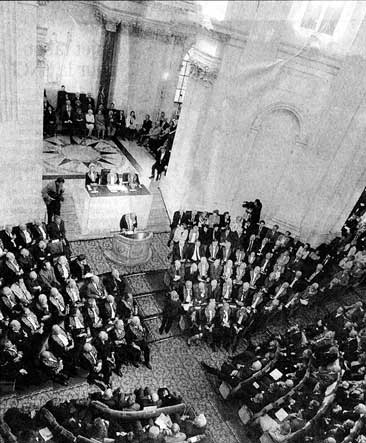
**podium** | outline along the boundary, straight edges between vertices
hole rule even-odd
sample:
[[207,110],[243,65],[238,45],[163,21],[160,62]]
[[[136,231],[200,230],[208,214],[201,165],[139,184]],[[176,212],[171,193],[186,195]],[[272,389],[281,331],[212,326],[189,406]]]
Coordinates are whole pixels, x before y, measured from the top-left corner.
[[112,249],[104,252],[105,256],[110,260],[116,264],[122,265],[133,266],[145,263],[150,259],[152,254],[151,245],[153,236],[153,232],[140,232],[115,234],[112,238]]

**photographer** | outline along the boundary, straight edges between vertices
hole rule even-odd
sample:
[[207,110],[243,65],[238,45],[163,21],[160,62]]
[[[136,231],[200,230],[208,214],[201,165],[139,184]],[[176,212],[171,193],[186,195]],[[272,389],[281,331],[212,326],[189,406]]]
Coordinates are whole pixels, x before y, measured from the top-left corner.
[[261,200],[257,199],[253,202],[249,201],[244,201],[242,205],[242,206],[245,210],[244,215],[243,217],[244,221],[248,221],[250,222],[252,226],[256,226],[259,223],[261,214],[262,205]]
[[61,203],[64,199],[63,195],[64,193],[64,185],[65,179],[59,176],[54,182],[50,182],[43,188],[42,193],[42,197],[46,205],[48,218],[48,223],[52,223],[54,215],[60,215],[61,207]]

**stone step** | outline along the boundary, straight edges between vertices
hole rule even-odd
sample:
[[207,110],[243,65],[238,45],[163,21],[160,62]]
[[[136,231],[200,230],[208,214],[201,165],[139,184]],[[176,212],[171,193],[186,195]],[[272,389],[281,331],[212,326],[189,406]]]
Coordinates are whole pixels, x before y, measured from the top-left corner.
[[81,229],[77,217],[76,213],[75,204],[72,195],[65,193],[64,201],[61,207],[61,216],[65,223],[66,233],[67,233],[67,237],[70,241],[79,239],[81,235]]
[[151,181],[149,189],[150,193],[153,195],[153,199],[148,221],[147,226],[147,230],[154,232],[170,232],[170,222],[163,199],[160,190],[159,186],[159,182]]

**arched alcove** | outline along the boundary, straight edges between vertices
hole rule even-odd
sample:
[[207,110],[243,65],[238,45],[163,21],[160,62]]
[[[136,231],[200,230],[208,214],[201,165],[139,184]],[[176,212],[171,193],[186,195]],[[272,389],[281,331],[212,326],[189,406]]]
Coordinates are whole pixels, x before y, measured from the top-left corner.
[[306,194],[310,188],[312,181],[312,167],[309,156],[306,155],[307,140],[304,129],[304,122],[301,114],[293,105],[277,103],[267,107],[257,115],[251,127],[254,136],[253,143],[246,173],[245,181],[248,185],[250,198],[261,198],[265,211],[265,216],[268,221],[272,220],[295,232],[299,229],[303,215],[303,205],[306,201]]

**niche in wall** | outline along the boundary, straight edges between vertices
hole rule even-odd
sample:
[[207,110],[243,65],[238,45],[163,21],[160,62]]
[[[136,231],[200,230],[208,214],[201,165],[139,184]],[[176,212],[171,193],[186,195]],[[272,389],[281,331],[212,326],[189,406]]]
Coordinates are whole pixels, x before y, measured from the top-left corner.
[[312,183],[312,169],[310,159],[306,154],[306,148],[304,144],[299,142],[301,135],[301,123],[298,116],[292,110],[284,108],[276,108],[264,115],[260,122],[257,134],[254,140],[248,173],[249,177],[245,180],[250,189],[249,195],[261,199],[264,209],[266,218],[296,232],[300,227],[307,201],[307,193]]

